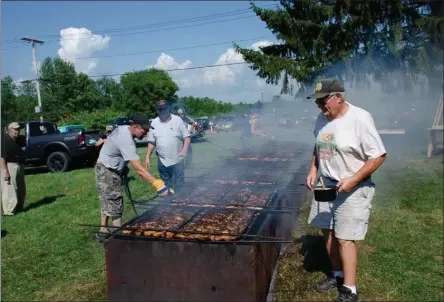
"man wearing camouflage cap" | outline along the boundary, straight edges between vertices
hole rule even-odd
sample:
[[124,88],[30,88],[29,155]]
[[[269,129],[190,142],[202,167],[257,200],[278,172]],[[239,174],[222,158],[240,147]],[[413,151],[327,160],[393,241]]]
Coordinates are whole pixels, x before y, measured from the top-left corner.
[[326,242],[333,270],[332,275],[315,284],[315,289],[320,292],[326,292],[337,286],[339,293],[338,301],[358,301],[359,295],[356,286],[357,252],[355,240],[364,240],[367,230],[371,207],[371,202],[375,192],[375,185],[371,179],[371,175],[384,161],[386,157],[386,150],[377,131],[372,117],[370,113],[345,101],[344,96],[345,89],[336,78],[328,78],[320,81],[316,84],[315,93],[307,98],[313,98],[321,111],[315,123],[314,132],[316,142],[309,173],[306,180],[308,188],[313,191],[315,187],[319,187],[321,182],[317,179],[318,173],[326,187],[335,186],[337,191],[336,201],[330,202],[319,202],[313,199],[308,221],[312,226],[322,229]]

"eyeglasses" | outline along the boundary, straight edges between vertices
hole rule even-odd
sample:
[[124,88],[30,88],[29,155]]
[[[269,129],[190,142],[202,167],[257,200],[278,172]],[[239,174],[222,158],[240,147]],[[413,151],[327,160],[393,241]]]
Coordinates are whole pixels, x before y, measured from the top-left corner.
[[325,105],[328,101],[333,95],[328,95],[322,98],[318,99],[315,100],[315,102],[316,104],[321,105]]

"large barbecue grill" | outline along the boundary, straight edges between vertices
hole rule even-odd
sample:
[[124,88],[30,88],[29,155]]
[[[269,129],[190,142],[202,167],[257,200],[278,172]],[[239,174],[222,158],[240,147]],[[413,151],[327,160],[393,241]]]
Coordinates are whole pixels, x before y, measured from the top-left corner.
[[[294,218],[297,214],[300,203],[305,197],[305,188],[299,186],[306,176],[301,173],[293,173],[302,166],[297,157],[303,152],[283,152],[274,145],[271,149],[260,152],[237,154],[240,158],[256,158],[251,160],[234,158],[228,160],[218,169],[214,169],[197,182],[186,185],[192,190],[181,192],[180,196],[169,197],[123,225],[108,236],[104,244],[105,248],[109,301],[265,301],[275,266],[283,245],[290,243]],[[289,159],[287,161],[275,162],[259,160],[264,157]],[[240,164],[230,165],[234,161]]]

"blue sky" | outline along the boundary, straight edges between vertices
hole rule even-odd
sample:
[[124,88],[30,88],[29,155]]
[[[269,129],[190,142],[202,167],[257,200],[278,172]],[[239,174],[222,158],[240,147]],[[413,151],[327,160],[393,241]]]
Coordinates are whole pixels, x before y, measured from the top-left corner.
[[[230,49],[231,44],[221,45],[176,51],[168,51],[137,55],[100,58],[101,56],[168,49],[246,39],[252,40],[238,43],[242,46],[250,47],[256,42],[267,43],[275,41],[271,33],[260,19],[251,12],[241,12],[250,6],[248,1],[232,1],[156,2],[152,1],[120,2],[91,1],[68,2],[57,1],[39,2],[27,1],[19,2],[10,1],[1,3],[2,23],[2,77],[9,74],[15,79],[33,79],[32,67],[31,46],[13,40],[25,36],[36,37],[48,42],[37,48],[37,56],[39,61],[48,56],[56,57],[60,48],[67,59],[94,56],[98,59],[74,60],[75,67],[91,75],[121,73],[150,66],[169,69],[234,62],[242,59]],[[267,85],[260,81],[247,66],[239,65],[200,70],[173,72],[169,73],[180,86],[179,95],[209,96],[219,100],[242,101],[254,101],[260,98],[260,91],[264,89],[264,100],[270,99],[279,87]],[[204,20],[183,22],[174,24],[168,22],[230,12],[233,14]],[[276,1],[261,1],[256,4],[262,6],[278,5]],[[99,34],[99,42],[91,42],[91,34]],[[141,26],[140,29],[122,31],[122,28]],[[74,28],[61,36],[61,29]],[[155,23],[170,23],[160,27]],[[224,22],[208,24],[217,21]]]

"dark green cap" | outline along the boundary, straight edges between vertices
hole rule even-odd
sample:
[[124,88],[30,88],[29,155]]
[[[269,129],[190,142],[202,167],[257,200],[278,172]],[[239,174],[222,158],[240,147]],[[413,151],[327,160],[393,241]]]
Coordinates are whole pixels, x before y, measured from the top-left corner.
[[318,99],[323,98],[332,93],[345,92],[344,88],[340,82],[335,78],[327,78],[321,80],[316,84],[315,88],[315,92],[311,95],[307,97],[307,99],[311,98]]

